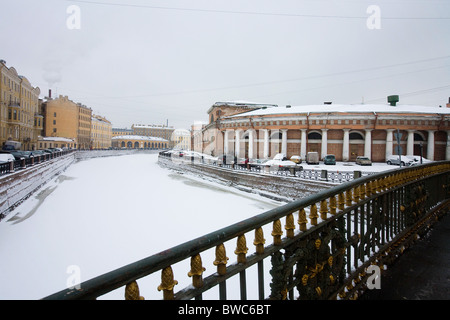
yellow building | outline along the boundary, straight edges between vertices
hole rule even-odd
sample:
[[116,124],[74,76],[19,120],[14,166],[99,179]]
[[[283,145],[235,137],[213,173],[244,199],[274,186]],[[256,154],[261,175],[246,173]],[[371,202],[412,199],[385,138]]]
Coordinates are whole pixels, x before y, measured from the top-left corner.
[[173,131],[171,139],[173,149],[177,149],[186,150],[191,150],[191,133],[189,130],[183,129],[177,129]]
[[172,127],[161,125],[149,125],[133,124],[131,128],[133,132],[134,135],[140,135],[145,136],[158,137],[166,140],[170,140],[173,132],[175,129]]
[[129,135],[133,135],[133,131],[132,129],[124,128],[112,128],[112,137],[118,136]]
[[0,60],[0,145],[2,145],[8,140],[12,140],[21,142],[23,150],[31,150],[37,148],[37,140],[43,125],[43,119],[39,112],[39,101],[40,89],[37,87],[33,87],[27,78],[18,74],[14,67],[7,68],[5,60]]
[[123,136],[116,136],[112,138],[112,147],[120,149],[165,149],[169,148],[170,141],[158,137],[154,137],[135,135],[125,135]]
[[71,149],[75,148],[75,142],[73,139],[58,137],[39,137],[38,140],[38,149],[57,148],[67,149]]
[[77,108],[78,114],[78,130],[77,134],[78,146],[79,149],[90,149],[92,146],[91,134],[92,116],[92,111],[93,110],[79,103],[77,104],[78,110]]
[[71,139],[75,142],[75,148],[82,149],[90,149],[92,143],[91,139],[92,109],[89,108],[79,103],[72,102],[67,96],[60,95],[58,98],[52,99],[50,96],[47,101],[43,102],[43,111],[45,120],[43,133],[45,137],[61,137]]
[[107,149],[111,147],[112,137],[112,126],[110,121],[103,117],[96,115],[92,115],[91,124],[91,138],[92,144],[91,149]]

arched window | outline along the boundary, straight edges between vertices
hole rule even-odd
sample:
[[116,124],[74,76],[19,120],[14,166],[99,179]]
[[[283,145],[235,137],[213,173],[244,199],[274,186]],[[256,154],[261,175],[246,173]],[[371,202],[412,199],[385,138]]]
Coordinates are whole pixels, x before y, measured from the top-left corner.
[[415,132],[414,135],[414,141],[425,141],[424,136],[422,134]]
[[132,143],[133,142],[129,141],[127,143],[127,148],[132,148]]
[[322,139],[322,135],[320,133],[316,132],[312,132],[308,134],[308,139],[314,140],[318,140]]
[[271,139],[277,139],[281,140],[282,138],[282,133],[280,132],[276,132],[272,134],[270,138]]
[[350,132],[349,137],[350,140],[363,140],[364,138],[361,133],[357,132]]
[[139,148],[139,142],[135,142],[134,144],[134,148],[137,149]]
[[125,141],[122,141],[121,143],[121,147],[124,148],[125,146]]

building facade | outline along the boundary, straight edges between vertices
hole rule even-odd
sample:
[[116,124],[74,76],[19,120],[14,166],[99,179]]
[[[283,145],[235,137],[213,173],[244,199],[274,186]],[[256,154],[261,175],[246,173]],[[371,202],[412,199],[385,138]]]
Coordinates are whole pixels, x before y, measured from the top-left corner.
[[173,131],[171,138],[171,144],[174,149],[187,150],[191,150],[191,133],[189,130],[183,129],[177,129]]
[[163,139],[158,137],[154,137],[135,135],[124,135],[122,136],[118,136],[112,137],[112,147],[118,149],[165,149],[169,148],[170,142],[169,140]]
[[161,138],[166,140],[170,140],[173,132],[175,130],[174,128],[170,126],[158,125],[149,125],[133,124],[131,127],[132,130],[134,135],[138,135],[156,137]]
[[91,149],[106,149],[111,148],[112,144],[112,126],[110,121],[105,118],[101,116],[96,115],[92,115],[91,124]]
[[92,118],[92,109],[80,103],[75,103],[66,96],[59,95],[59,97],[54,99],[49,96],[42,104],[42,108],[44,115],[44,123],[43,136],[48,137],[57,137],[66,138],[73,140],[77,149],[90,149],[94,143],[91,136]]
[[299,154],[304,160],[307,152],[318,152],[321,158],[328,154],[334,154],[339,161],[353,161],[359,156],[365,156],[376,162],[384,162],[390,155],[421,155],[431,160],[450,160],[450,143],[448,138],[450,131],[450,108],[402,105],[398,105],[395,101],[385,105],[336,105],[329,103],[321,105],[295,106],[282,106],[249,104],[246,111],[244,106],[233,103],[217,103],[208,110],[209,123],[193,133],[193,141],[202,141],[193,144],[196,150],[215,155],[225,154],[235,156],[239,158],[268,159],[279,153],[284,153],[289,157]]
[[124,128],[112,128],[112,137],[119,136],[127,135],[131,135],[133,134],[133,130],[132,129]]
[[5,60],[0,60],[0,145],[2,145],[8,140],[20,141],[22,145],[22,149],[27,150],[31,150],[37,148],[37,141],[43,126],[43,116],[39,112],[39,102],[40,89],[37,87],[33,87],[27,78],[18,74],[14,67],[7,68]]

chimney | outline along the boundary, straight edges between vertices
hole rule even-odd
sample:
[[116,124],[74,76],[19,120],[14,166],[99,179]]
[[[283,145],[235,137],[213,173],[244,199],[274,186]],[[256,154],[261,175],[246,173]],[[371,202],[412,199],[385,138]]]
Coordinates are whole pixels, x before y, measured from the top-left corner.
[[388,96],[387,99],[388,103],[392,106],[396,106],[396,103],[399,102],[399,96],[397,95],[390,95],[392,96]]
[[51,98],[51,89],[49,89],[49,98]]
[[450,108],[450,98],[449,96],[449,101],[446,105],[447,108]]

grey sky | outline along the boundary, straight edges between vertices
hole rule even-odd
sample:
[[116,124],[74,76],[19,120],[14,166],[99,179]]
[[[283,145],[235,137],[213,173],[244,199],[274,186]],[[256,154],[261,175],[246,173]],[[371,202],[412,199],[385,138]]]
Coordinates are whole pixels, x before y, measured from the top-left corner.
[[[447,104],[450,94],[450,0],[308,0],[203,0],[126,1],[122,0],[73,1],[58,0],[0,0],[0,57],[42,90],[43,97],[51,87],[53,95],[66,95],[74,101],[83,103],[111,121],[115,127],[129,127],[133,124],[166,124],[188,129],[195,121],[206,121],[208,108],[217,101],[243,100],[284,105],[320,104],[327,100],[336,103],[385,103],[387,95],[400,94],[400,103],[434,106]],[[372,15],[366,11],[370,5],[376,5],[381,11],[380,29],[368,29],[367,21]],[[74,16],[66,11],[71,4],[80,8],[79,29],[69,29],[66,21]]]

